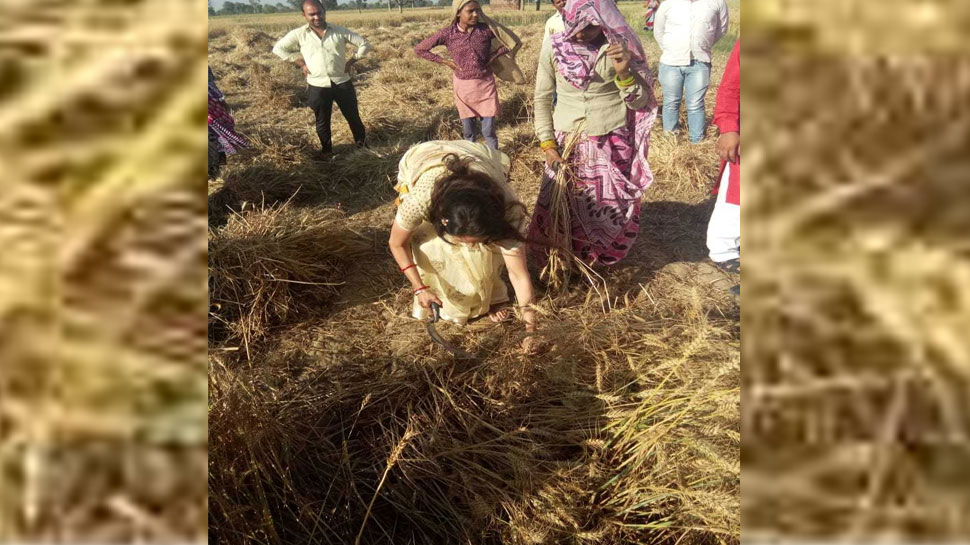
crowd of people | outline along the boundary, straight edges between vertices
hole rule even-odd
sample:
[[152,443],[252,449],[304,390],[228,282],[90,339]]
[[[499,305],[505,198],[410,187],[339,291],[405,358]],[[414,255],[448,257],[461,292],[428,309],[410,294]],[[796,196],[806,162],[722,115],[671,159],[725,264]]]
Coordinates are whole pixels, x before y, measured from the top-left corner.
[[[550,207],[559,168],[569,169],[572,186],[568,196],[570,252],[592,267],[615,265],[629,253],[639,233],[641,200],[654,178],[649,161],[651,132],[659,110],[664,131],[677,132],[681,102],[685,102],[688,136],[692,145],[704,140],[707,131],[704,103],[710,79],[713,47],[728,31],[728,10],[724,0],[647,0],[644,28],[652,31],[662,53],[653,70],[638,36],[612,0],[552,0],[557,12],[545,24],[535,81],[534,118],[536,137],[546,161],[539,194],[531,217],[508,183],[511,160],[500,149],[496,126],[500,114],[499,81],[520,84],[526,81],[515,60],[522,43],[512,30],[485,15],[477,0],[453,0],[448,24],[415,46],[415,55],[452,71],[453,96],[465,140],[420,142],[405,153],[399,162],[397,211],[390,230],[389,245],[392,256],[413,290],[413,317],[426,319],[432,302],[440,306],[440,317],[461,324],[487,314],[496,322],[508,318],[510,295],[501,274],[506,270],[527,332],[536,330],[535,292],[529,267],[542,268],[552,243]],[[308,23],[289,32],[276,43],[272,52],[302,69],[308,85],[307,104],[314,112],[322,156],[333,154],[330,120],[333,102],[340,108],[358,146],[367,147],[365,128],[359,114],[350,67],[372,49],[366,39],[346,28],[326,22],[326,8],[317,0],[305,0],[302,11]],[[736,42],[718,88],[713,121],[720,132],[715,147],[721,160],[716,203],[708,226],[707,241],[711,261],[728,272],[740,271],[740,42]],[[656,72],[664,99],[659,105],[653,93]],[[223,129],[218,134],[233,147],[235,131]],[[564,158],[564,145],[572,135],[575,143]],[[213,94],[219,91],[210,81],[210,125]],[[348,43],[357,49],[350,59],[345,58]],[[449,58],[432,51],[443,46]],[[527,335],[524,348],[531,349],[532,339]]]

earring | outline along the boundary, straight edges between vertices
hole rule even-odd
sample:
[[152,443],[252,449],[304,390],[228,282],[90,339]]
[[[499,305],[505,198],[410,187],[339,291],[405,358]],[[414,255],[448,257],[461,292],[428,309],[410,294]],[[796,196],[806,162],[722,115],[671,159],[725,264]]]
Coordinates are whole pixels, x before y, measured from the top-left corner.
[[441,220],[441,224],[444,226],[446,226],[448,225],[448,221],[446,218],[442,218]]

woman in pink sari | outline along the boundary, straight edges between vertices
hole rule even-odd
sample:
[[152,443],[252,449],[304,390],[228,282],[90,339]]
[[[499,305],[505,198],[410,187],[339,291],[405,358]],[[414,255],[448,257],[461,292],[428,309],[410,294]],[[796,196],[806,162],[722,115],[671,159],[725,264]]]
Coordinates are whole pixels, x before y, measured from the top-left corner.
[[[572,251],[589,264],[613,265],[627,255],[639,231],[640,201],[653,176],[648,163],[650,132],[656,117],[657,103],[653,93],[653,82],[641,43],[612,0],[569,0],[563,12],[565,31],[551,36],[543,42],[536,79],[535,102],[535,126],[546,160],[546,167],[528,238],[533,241],[532,254],[540,268],[546,263],[545,243],[549,241],[551,198],[557,164],[563,161],[560,151],[570,133],[579,129],[583,133],[568,159],[573,178],[570,208]],[[554,107],[552,101],[554,92],[558,98]]]

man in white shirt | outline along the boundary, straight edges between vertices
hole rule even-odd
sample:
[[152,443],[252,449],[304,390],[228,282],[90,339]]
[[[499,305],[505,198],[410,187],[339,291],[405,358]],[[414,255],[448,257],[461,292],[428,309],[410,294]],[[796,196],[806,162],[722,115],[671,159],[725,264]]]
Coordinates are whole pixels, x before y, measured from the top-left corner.
[[564,21],[562,16],[562,12],[566,4],[566,0],[551,0],[556,10],[556,13],[549,17],[546,22],[544,28],[543,41],[552,34],[559,33],[564,31]]
[[[273,52],[282,59],[296,63],[306,76],[308,85],[307,105],[315,112],[316,129],[321,145],[322,155],[332,153],[331,126],[331,115],[333,103],[337,104],[348,123],[358,148],[365,146],[365,129],[359,115],[356,92],[348,72],[349,68],[370,50],[370,44],[362,37],[346,28],[326,23],[326,11],[320,0],[306,0],[301,8],[308,24],[289,32],[274,45]],[[349,42],[357,48],[351,60],[346,60],[346,46]]]
[[678,120],[681,101],[685,98],[689,136],[692,143],[700,142],[704,137],[706,127],[704,102],[710,79],[712,47],[728,32],[728,9],[724,0],[666,0],[660,5],[655,18],[654,35],[662,51],[658,72],[658,76],[663,92],[662,122],[665,131],[672,132],[678,130]]

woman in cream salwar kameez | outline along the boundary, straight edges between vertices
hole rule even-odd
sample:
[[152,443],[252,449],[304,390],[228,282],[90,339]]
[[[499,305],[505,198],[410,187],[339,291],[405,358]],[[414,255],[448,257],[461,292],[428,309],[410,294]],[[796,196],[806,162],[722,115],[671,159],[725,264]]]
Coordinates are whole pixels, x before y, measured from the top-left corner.
[[[506,318],[509,310],[498,308],[509,300],[509,293],[500,273],[506,268],[527,330],[531,332],[535,330],[534,292],[526,262],[523,232],[527,221],[525,210],[507,183],[510,162],[505,154],[480,144],[463,141],[433,141],[415,145],[402,158],[399,165],[397,190],[400,194],[397,213],[391,229],[389,245],[396,262],[410,283],[414,294],[412,314],[417,319],[427,319],[430,303],[441,304],[441,318],[460,324],[487,314],[496,321]],[[524,348],[532,347],[531,339],[527,337]]]

